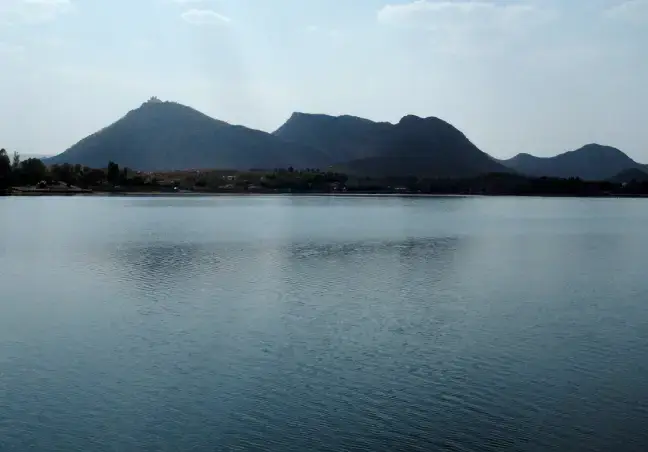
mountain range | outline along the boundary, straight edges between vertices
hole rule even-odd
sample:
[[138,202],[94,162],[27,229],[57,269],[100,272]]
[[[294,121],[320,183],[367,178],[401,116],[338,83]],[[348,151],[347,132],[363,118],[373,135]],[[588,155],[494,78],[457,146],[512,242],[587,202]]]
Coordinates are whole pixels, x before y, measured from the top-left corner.
[[296,113],[274,134],[291,142],[297,142],[321,149],[328,155],[330,163],[349,173],[377,177],[394,176],[398,177],[415,176],[438,177],[466,177],[493,172],[510,172],[508,168],[495,161],[469,141],[467,137],[453,126],[435,117],[421,118],[413,115],[405,116],[396,124],[377,122],[350,116],[331,116]]
[[284,168],[332,168],[354,175],[372,177],[403,177],[407,176],[457,178],[497,172],[514,172],[530,176],[573,177],[594,180],[612,179],[621,173],[633,170],[643,173],[648,169],[616,148],[594,144],[553,157],[537,157],[524,153],[507,160],[497,160],[482,151],[454,126],[436,117],[423,118],[412,115],[405,116],[398,123],[378,122],[348,115],[334,116],[295,112],[276,132],[268,133],[217,120],[184,105],[152,98],[107,127],[83,139],[62,153],[44,160],[46,164],[77,163],[92,167],[105,167],[109,161],[138,170],[151,171],[220,168],[238,170]]
[[531,176],[540,176],[567,178],[572,177],[579,177],[585,180],[604,180],[609,179],[626,170],[635,169],[641,171],[646,171],[646,167],[632,159],[617,148],[595,144],[588,144],[576,150],[567,152],[551,157],[536,157],[525,153],[519,154],[508,160],[500,160],[499,162],[520,173]]
[[216,120],[187,106],[172,102],[161,102],[154,98],[107,127],[83,139],[62,153],[45,160],[46,164],[76,163],[95,168],[105,167],[110,160],[122,166],[145,171],[220,168],[227,169],[246,170],[254,168],[301,167],[326,165],[329,161],[321,150],[298,143],[288,142],[268,133]]

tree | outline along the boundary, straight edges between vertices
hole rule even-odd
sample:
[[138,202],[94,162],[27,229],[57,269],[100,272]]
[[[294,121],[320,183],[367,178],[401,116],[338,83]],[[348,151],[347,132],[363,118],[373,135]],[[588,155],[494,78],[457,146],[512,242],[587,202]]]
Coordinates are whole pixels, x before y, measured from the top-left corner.
[[20,167],[21,159],[20,154],[16,151],[14,151],[12,161],[12,171],[17,171]]
[[74,167],[68,163],[64,163],[64,164],[52,167],[52,177],[68,185],[76,183],[76,176],[74,172]]
[[8,188],[11,184],[11,172],[12,174],[11,162],[7,153],[5,149],[0,149],[0,189]]
[[115,185],[119,183],[120,174],[119,165],[114,162],[110,161],[109,160],[107,171],[107,180],[111,183]]
[[84,168],[83,173],[80,179],[81,184],[86,188],[90,186],[96,186],[102,184],[106,178],[104,171],[97,169]]
[[28,185],[36,185],[47,178],[48,171],[46,166],[40,159],[34,158],[30,158],[20,163],[19,176],[22,183]]

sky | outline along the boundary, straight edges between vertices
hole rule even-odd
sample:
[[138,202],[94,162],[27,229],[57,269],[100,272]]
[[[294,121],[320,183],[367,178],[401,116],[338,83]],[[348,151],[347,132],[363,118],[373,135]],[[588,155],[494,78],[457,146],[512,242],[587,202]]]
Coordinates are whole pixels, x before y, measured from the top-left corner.
[[0,147],[26,154],[55,154],[114,121],[153,96],[188,105],[220,120],[268,131],[276,130],[294,111],[354,115],[380,121],[397,122],[403,115],[436,116],[454,124],[483,150],[497,157],[510,157],[522,151],[546,157],[594,142],[618,147],[637,160],[648,163],[648,33],[648,0],[64,0],[0,0]]

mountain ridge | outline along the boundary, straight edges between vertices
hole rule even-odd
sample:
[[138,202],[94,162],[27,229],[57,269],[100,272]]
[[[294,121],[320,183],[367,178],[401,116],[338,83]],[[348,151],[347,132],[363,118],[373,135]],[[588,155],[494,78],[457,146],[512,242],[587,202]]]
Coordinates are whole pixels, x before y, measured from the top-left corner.
[[470,141],[464,133],[449,123],[435,116],[421,117],[414,115],[406,115],[397,123],[393,125],[389,133],[383,137],[375,156],[349,162],[345,166],[352,173],[385,177],[389,176],[448,177],[452,178],[471,177],[486,173],[503,172],[511,172],[508,168],[500,164]]
[[496,162],[467,139],[465,134],[450,124],[435,116],[421,117],[411,114],[404,116],[396,123],[374,121],[349,115],[336,116],[296,112],[274,133],[282,138],[319,148],[329,155],[340,170],[367,177],[408,176],[435,177],[453,177],[470,176],[490,172],[511,172],[508,168]]
[[610,146],[593,143],[589,143],[575,150],[569,151],[550,157],[539,157],[526,153],[521,153],[509,159],[497,160],[501,163],[522,174],[537,177],[559,177],[563,178],[576,177],[587,180],[606,180],[617,175],[622,171],[634,168],[645,170],[645,165],[637,162],[617,148]]
[[481,151],[462,131],[436,116],[420,117],[412,114],[406,115],[396,122],[380,122],[352,115],[332,115],[295,111],[275,132],[269,133],[215,119],[193,108],[174,102],[165,102],[153,97],[114,122],[80,140],[60,154],[44,159],[45,164],[69,163],[104,168],[111,159],[122,166],[144,171],[215,168],[236,170],[286,168],[331,168],[366,177],[412,176],[425,177],[465,177],[494,172],[515,172],[534,177],[579,177],[585,179],[607,180],[628,169],[647,171],[648,167],[633,160],[617,148],[591,143],[578,149],[551,157],[538,157],[523,152],[509,159],[497,159]]
[[325,164],[327,160],[321,151],[296,143],[289,143],[269,133],[214,119],[190,107],[174,102],[149,101],[130,111],[116,121],[81,140],[60,154],[46,159],[45,164],[68,163],[79,163],[87,166],[102,167],[110,160],[137,170],[155,170],[221,168],[243,170],[254,168],[299,167]]
[[336,116],[318,113],[293,112],[286,122],[272,133],[277,136],[288,141],[297,142],[320,149],[328,155],[331,160],[331,164],[337,164],[354,159],[366,157],[374,155],[372,148],[380,138],[379,136],[391,124],[384,122],[377,122],[367,119],[350,115],[342,115]]

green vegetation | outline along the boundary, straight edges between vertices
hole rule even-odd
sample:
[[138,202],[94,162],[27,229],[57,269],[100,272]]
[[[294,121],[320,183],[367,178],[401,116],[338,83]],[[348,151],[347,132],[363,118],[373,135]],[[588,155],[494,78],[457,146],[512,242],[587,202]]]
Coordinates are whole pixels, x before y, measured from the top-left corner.
[[12,160],[4,149],[0,153],[0,189],[6,190],[12,188],[21,191],[47,192],[86,189],[101,192],[147,191],[155,192],[176,191],[215,192],[245,192],[249,191],[264,192],[290,191],[305,192],[327,192],[341,190],[347,179],[346,175],[314,169],[296,170],[291,167],[269,171],[258,170],[244,171],[226,171],[220,170],[155,172],[147,173],[137,172],[111,161],[102,169],[90,168],[86,166],[66,164],[55,164],[48,167],[39,159],[29,159],[22,161],[16,152]]
[[236,193],[252,192],[269,193],[291,192],[296,193],[329,193],[336,192],[359,193],[394,193],[482,195],[597,196],[625,196],[648,195],[648,177],[642,171],[627,171],[620,174],[619,178],[605,181],[588,181],[577,178],[530,177],[508,173],[494,173],[468,178],[423,178],[414,176],[373,178],[369,177],[350,177],[343,173],[310,168],[301,171],[290,167],[284,169],[239,171],[230,170],[186,171],[143,173],[120,167],[117,163],[109,161],[104,169],[99,169],[67,164],[46,166],[41,160],[32,158],[24,160],[15,152],[12,159],[3,148],[0,152],[0,190],[6,192],[13,187],[18,192],[72,192],[87,189],[98,192],[167,192],[186,191],[209,193],[215,192]]
[[491,173],[477,177],[456,179],[446,178],[423,178],[409,177],[376,179],[368,178],[362,178],[347,182],[346,191],[351,193],[355,192],[362,193],[370,192],[377,193],[411,193],[449,195],[487,195],[534,196],[643,196],[648,195],[648,181],[635,179],[625,182],[601,181],[587,181],[577,178],[553,178],[543,177],[535,178],[509,173]]
[[299,191],[316,191],[321,192],[336,191],[342,189],[349,178],[345,174],[334,172],[322,172],[317,169],[307,169],[303,171],[294,171],[291,167],[286,170],[276,170],[273,172],[265,175],[261,181],[262,186],[269,189],[287,189]]
[[[13,153],[13,158],[9,158],[7,153],[3,148],[0,152],[0,189],[6,190],[10,188],[28,187],[35,190],[52,190],[73,189],[104,188],[105,183],[109,180],[107,171],[76,165],[67,164],[46,166],[40,159],[32,158],[23,161],[18,153]],[[114,169],[113,164],[120,176],[114,179],[115,183],[126,182],[124,178],[128,174],[126,170],[120,174],[118,166],[110,162],[108,167]],[[141,182],[133,178],[128,181]]]
[[11,178],[12,168],[11,162],[8,155],[5,149],[0,149],[0,190],[5,190],[10,187],[12,182]]
[[0,189],[7,189],[13,186],[26,185],[36,185],[48,177],[48,170],[41,160],[32,158],[23,161],[16,151],[11,160],[6,152],[3,148],[0,152]]

